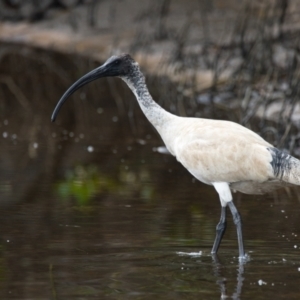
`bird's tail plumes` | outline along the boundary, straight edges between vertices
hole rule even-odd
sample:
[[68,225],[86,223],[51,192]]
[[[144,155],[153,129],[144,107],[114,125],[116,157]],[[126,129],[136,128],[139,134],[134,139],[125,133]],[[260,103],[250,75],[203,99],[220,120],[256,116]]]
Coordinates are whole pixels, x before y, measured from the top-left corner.
[[275,148],[270,148],[268,149],[271,153],[272,157],[272,159],[271,163],[275,177],[283,181],[287,182],[291,184],[300,185],[300,160],[297,159],[290,155],[279,150]]

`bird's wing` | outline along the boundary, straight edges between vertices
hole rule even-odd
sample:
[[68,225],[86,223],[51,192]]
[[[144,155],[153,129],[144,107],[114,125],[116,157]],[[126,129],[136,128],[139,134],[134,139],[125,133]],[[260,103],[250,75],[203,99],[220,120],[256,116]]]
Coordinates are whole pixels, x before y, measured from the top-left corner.
[[175,155],[178,161],[182,163],[197,179],[206,183],[219,182],[257,181],[262,182],[273,178],[274,176],[271,164],[272,157],[266,146],[250,142],[244,136],[231,136],[228,133],[225,138],[221,136],[216,139],[199,139],[182,144],[176,147]]

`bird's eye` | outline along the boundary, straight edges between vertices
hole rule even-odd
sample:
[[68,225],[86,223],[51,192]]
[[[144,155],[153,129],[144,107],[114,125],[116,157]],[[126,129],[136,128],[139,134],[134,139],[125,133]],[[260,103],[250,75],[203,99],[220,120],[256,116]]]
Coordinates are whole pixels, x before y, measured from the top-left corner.
[[119,65],[121,61],[118,59],[117,58],[114,62],[114,65]]

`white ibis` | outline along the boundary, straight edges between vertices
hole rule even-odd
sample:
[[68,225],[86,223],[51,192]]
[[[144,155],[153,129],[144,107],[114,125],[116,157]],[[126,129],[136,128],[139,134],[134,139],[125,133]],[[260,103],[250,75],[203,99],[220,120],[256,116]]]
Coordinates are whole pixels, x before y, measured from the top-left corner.
[[159,133],[169,152],[195,177],[202,182],[214,186],[219,196],[221,204],[221,217],[216,229],[216,235],[212,251],[213,255],[218,251],[221,241],[226,229],[226,207],[230,209],[237,232],[239,251],[239,256],[242,260],[245,256],[243,241],[241,217],[233,202],[231,190],[251,194],[261,194],[289,184],[300,185],[300,161],[293,157],[279,150],[252,131],[234,122],[187,117],[179,117],[168,112],[158,105],[152,98],[147,88],[144,77],[137,62],[128,54],[110,57],[103,65],[93,70],[78,80],[67,90],[58,103],[50,120],[54,121],[62,105],[71,94],[84,85],[98,78],[116,76],[124,80],[132,91],[145,115]]

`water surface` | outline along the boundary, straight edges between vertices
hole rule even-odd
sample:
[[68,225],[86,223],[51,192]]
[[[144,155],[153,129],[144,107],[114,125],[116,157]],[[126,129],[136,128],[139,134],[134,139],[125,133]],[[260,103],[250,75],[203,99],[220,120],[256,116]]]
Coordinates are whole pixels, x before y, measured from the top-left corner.
[[[235,193],[235,202],[242,216],[244,227],[245,246],[250,259],[246,264],[239,264],[235,228],[229,215],[228,228],[217,257],[212,257],[210,253],[220,212],[219,198],[213,188],[196,181],[173,157],[158,152],[156,148],[162,146],[162,142],[141,114],[133,98],[118,81],[111,82],[103,80],[91,86],[92,92],[87,89],[77,93],[64,107],[55,124],[50,123],[50,116],[56,102],[76,72],[83,71],[78,67],[65,66],[65,72],[72,75],[63,81],[47,69],[47,64],[40,62],[34,66],[35,71],[46,76],[28,77],[26,85],[22,86],[25,77],[14,73],[6,58],[1,69],[8,77],[13,75],[28,103],[23,102],[2,85],[1,96],[2,106],[0,128],[0,293],[2,299],[214,299],[227,296],[234,299],[300,299],[300,227],[299,220],[300,204],[299,189],[287,189],[265,196],[249,196]],[[51,66],[56,58],[61,65],[69,62],[38,51]],[[29,67],[21,54],[18,63],[19,72]],[[117,101],[109,90],[112,83],[120,97]]]

